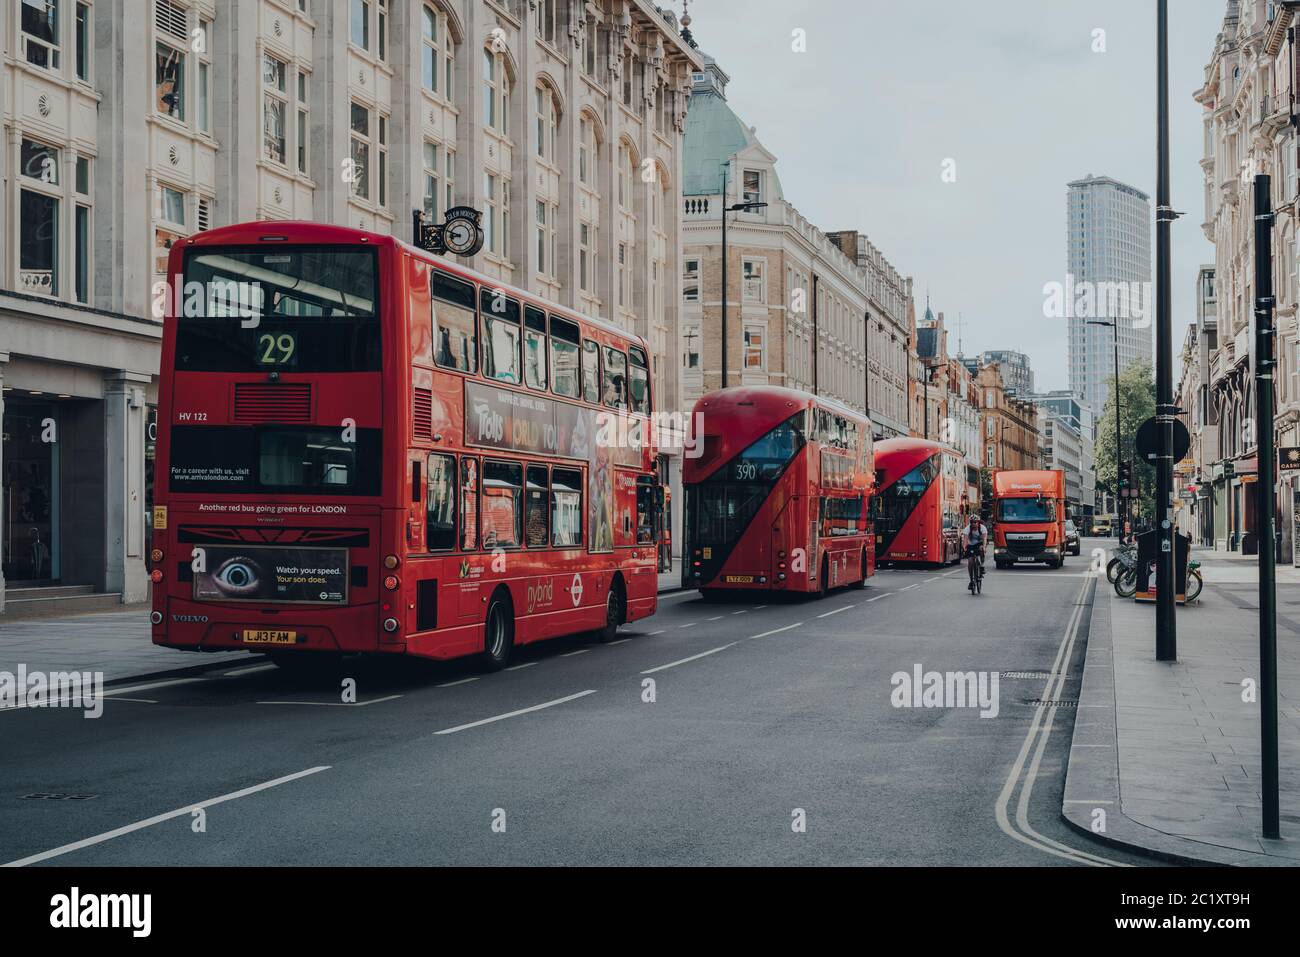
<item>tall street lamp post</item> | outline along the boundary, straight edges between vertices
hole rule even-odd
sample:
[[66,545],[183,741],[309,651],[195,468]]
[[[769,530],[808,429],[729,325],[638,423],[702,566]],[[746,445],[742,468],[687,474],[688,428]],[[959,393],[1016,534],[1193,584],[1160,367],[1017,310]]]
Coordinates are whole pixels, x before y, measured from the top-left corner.
[[[1120,389],[1118,348],[1118,326],[1117,321],[1098,320],[1087,320],[1085,324],[1110,327],[1113,333],[1114,355],[1115,409],[1115,456],[1116,476],[1115,489],[1117,514],[1120,508],[1119,465],[1121,458]],[[1124,507],[1125,515],[1117,522],[1116,535],[1117,539],[1123,539],[1123,517],[1127,517],[1127,502]]]
[[722,200],[723,204],[722,227],[722,268],[721,323],[721,354],[722,366],[721,387],[727,387],[728,367],[727,351],[728,335],[727,319],[728,299],[728,266],[727,243],[728,213],[738,211],[749,212],[769,205],[764,202],[741,202],[727,206],[727,169],[729,162],[723,166],[723,177]]

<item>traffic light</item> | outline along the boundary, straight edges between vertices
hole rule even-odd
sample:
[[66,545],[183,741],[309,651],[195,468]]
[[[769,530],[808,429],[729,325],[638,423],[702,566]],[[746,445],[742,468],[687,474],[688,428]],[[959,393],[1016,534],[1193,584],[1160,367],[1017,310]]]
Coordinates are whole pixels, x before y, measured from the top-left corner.
[[1119,497],[1128,497],[1131,484],[1131,462],[1125,460],[1119,462],[1118,469],[1118,477],[1117,481],[1118,493]]

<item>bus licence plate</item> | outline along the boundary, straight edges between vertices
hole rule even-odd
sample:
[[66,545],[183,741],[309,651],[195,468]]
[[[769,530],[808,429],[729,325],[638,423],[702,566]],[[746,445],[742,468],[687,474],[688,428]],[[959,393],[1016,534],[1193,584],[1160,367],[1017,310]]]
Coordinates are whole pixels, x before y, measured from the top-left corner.
[[741,583],[748,584],[754,582],[754,576],[744,575],[729,575],[724,577],[724,581],[728,583]]
[[297,636],[295,631],[271,630],[243,630],[243,642],[248,643],[273,644],[292,644],[296,643]]

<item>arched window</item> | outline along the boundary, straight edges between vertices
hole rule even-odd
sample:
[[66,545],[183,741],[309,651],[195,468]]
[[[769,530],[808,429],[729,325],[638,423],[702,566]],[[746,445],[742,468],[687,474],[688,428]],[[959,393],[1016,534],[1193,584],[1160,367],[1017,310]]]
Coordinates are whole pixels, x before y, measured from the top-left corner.
[[508,117],[509,113],[510,81],[506,67],[504,54],[490,49],[483,50],[483,119],[484,125],[505,135],[509,135]]
[[538,83],[535,89],[535,142],[536,155],[552,163],[557,162],[556,149],[557,133],[560,116],[558,104],[550,88],[544,83]]
[[424,89],[437,94],[448,101],[452,100],[452,85],[454,46],[446,15],[431,5],[426,4],[422,7],[421,16],[422,43],[421,48],[421,64],[422,84]]

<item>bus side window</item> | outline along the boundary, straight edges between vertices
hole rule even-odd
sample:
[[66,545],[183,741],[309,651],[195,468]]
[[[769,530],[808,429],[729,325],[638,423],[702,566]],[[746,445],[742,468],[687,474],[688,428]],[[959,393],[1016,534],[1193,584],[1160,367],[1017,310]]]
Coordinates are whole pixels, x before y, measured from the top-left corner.
[[475,288],[472,284],[430,268],[430,289],[435,361],[441,366],[472,374],[477,371],[477,314],[475,306]]
[[456,544],[456,491],[455,487],[456,463],[454,456],[431,452],[427,460],[426,476],[426,546],[429,551],[448,550],[454,549]]
[[522,536],[523,469],[519,463],[486,460],[483,465],[481,504],[482,543],[484,548],[494,550],[520,547]]
[[599,346],[595,341],[584,339],[582,345],[582,373],[583,393],[582,398],[589,403],[600,403],[600,393]]
[[484,286],[480,296],[484,330],[483,353],[483,371],[485,376],[496,381],[514,384],[521,383],[520,364],[521,337],[520,332],[520,306],[516,300],[506,297],[502,290]]
[[582,472],[577,470],[553,468],[551,483],[551,508],[552,542],[555,547],[576,548],[582,545]]
[[603,404],[610,408],[627,409],[627,378],[626,374],[627,360],[625,354],[619,350],[607,347],[604,349],[603,384]]
[[641,476],[637,478],[636,499],[636,535],[635,540],[637,544],[649,544],[655,542],[654,516],[655,512],[655,493],[656,487],[653,479],[647,476]]
[[525,382],[529,388],[545,391],[547,387],[547,329],[545,312],[530,306],[525,306],[524,358],[524,366]]
[[552,389],[556,395],[579,399],[581,393],[579,371],[579,330],[577,324],[553,315],[550,317],[551,337]]
[[629,351],[629,395],[633,412],[639,414],[648,414],[650,410],[650,392],[648,364],[645,353],[640,347],[632,346]]
[[532,548],[546,547],[549,542],[549,516],[548,495],[549,481],[546,465],[529,465],[526,472],[525,509],[525,538],[527,547]]
[[478,463],[476,459],[466,456],[461,459],[460,479],[461,499],[461,550],[473,551],[478,549],[478,520],[479,482]]

